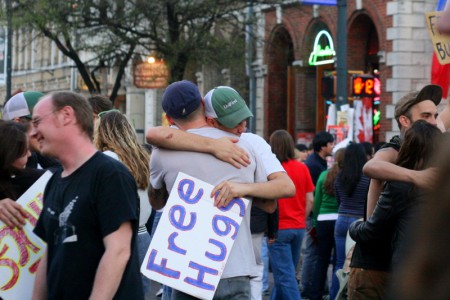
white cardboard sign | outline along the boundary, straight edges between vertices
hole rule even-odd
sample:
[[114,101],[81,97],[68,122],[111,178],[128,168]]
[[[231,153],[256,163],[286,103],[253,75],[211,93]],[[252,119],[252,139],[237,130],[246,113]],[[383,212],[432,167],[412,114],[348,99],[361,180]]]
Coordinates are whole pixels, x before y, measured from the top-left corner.
[[20,230],[16,228],[12,229],[0,221],[0,297],[6,300],[27,300],[31,299],[35,276],[40,259],[45,249],[45,243],[32,232],[34,228],[43,206],[42,200],[45,187],[52,174],[50,171],[46,171],[17,201],[27,212],[29,216],[26,220],[26,225]]
[[180,172],[175,182],[141,268],[141,272],[147,277],[168,286],[201,299],[212,299],[222,274],[239,228],[249,204],[248,199],[236,198],[227,207],[220,209],[214,206],[214,199],[210,197],[213,186],[195,178]]

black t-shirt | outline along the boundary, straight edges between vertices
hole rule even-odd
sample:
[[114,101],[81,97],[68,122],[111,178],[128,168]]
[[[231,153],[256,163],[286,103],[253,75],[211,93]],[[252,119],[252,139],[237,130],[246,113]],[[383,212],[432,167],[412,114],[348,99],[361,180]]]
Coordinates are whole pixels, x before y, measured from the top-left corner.
[[316,185],[318,179],[321,173],[327,169],[327,161],[314,152],[309,156],[305,162],[308,168],[314,185]]
[[141,280],[137,253],[136,240],[139,212],[139,200],[135,181],[127,169],[119,162],[98,152],[73,173],[67,177],[61,178],[62,169],[57,170],[47,184],[44,194],[44,206],[34,232],[47,242],[48,252],[47,277],[48,299],[87,299],[91,293],[97,268],[105,250],[103,242],[103,238],[118,229],[123,222],[132,221],[133,235],[131,246],[131,255],[125,270],[119,287],[114,299],[143,299]]
[[266,232],[267,228],[268,213],[258,207],[254,205],[252,205],[251,210],[250,227],[252,235],[253,234]]
[[400,136],[396,135],[397,136],[392,137],[390,141],[389,142],[384,144],[380,149],[391,148],[395,149],[398,152],[400,149],[402,140],[401,140]]
[[10,177],[9,182],[0,184],[0,200],[6,198],[10,198],[5,190],[5,189],[9,189],[9,194],[13,193],[13,200],[17,200],[23,194],[36,182],[45,171],[46,170],[32,169],[24,169],[17,172],[14,176]]
[[38,168],[39,164],[43,169],[47,170],[47,169],[52,171],[53,172],[60,167],[61,167],[60,163],[55,159],[50,157],[42,156],[40,153],[36,152],[32,152],[30,157],[28,159],[26,166],[28,168]]

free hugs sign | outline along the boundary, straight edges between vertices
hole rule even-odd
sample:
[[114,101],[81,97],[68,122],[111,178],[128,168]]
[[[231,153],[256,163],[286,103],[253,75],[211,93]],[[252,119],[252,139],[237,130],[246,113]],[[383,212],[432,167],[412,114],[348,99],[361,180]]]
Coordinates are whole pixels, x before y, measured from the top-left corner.
[[186,174],[180,172],[175,182],[157,228],[153,237],[140,271],[147,277],[200,299],[212,299],[225,266],[241,223],[250,203],[247,199],[239,198],[234,199],[227,207],[220,209],[214,206],[214,199],[210,197],[213,186]]

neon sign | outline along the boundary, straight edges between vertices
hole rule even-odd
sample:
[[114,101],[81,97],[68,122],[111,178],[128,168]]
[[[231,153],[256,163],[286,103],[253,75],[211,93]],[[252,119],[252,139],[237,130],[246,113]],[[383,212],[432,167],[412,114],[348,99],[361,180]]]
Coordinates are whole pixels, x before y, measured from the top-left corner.
[[[309,57],[309,65],[314,66],[327,64],[334,63],[334,58],[336,54],[334,47],[333,41],[331,35],[327,31],[323,30],[317,34],[314,43],[313,50]],[[319,43],[324,41],[325,38],[327,45],[323,46],[324,43]]]
[[381,88],[381,84],[378,78],[371,75],[353,75],[352,80],[352,95],[358,97],[376,97],[380,96]]

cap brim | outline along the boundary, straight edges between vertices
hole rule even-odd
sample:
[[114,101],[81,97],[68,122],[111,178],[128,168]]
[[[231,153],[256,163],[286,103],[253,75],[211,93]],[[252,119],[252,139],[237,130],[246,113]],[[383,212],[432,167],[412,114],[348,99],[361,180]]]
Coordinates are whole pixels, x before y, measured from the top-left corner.
[[253,115],[246,105],[239,110],[226,116],[218,118],[217,119],[221,124],[227,128],[231,129],[235,127],[240,123],[246,119],[250,117],[253,117]]
[[422,88],[416,98],[416,103],[420,102],[424,100],[429,100],[433,101],[436,105],[436,106],[439,105],[442,99],[442,88],[438,85],[428,85],[423,88]]

